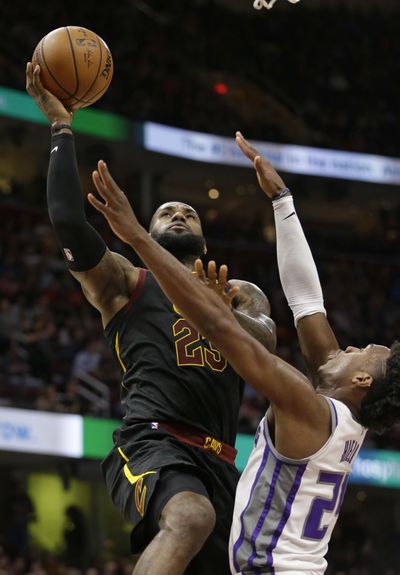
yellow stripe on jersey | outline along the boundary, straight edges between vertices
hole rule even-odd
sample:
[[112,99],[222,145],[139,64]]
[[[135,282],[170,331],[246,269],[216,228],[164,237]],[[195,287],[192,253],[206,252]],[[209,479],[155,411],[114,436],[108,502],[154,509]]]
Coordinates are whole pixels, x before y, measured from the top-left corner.
[[120,355],[120,346],[119,337],[119,333],[117,330],[115,341],[115,351],[121,366],[125,374],[127,370],[126,367],[123,362]]

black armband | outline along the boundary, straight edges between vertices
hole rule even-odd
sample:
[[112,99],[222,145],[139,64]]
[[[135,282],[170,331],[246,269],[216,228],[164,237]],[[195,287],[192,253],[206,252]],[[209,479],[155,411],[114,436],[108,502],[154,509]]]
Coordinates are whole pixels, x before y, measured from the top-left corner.
[[284,187],[281,191],[272,198],[272,202],[278,201],[279,200],[288,195],[292,195],[290,190],[288,187]]
[[74,271],[86,271],[96,266],[102,258],[106,250],[106,245],[98,233],[88,222],[85,215],[84,202],[76,158],[73,134],[63,133],[52,136],[50,158],[47,180],[47,199],[49,216],[65,259],[70,269]]
[[70,130],[72,133],[72,128],[70,124],[66,123],[60,123],[56,122],[51,125],[51,135],[54,135],[61,131],[61,130],[66,129]]

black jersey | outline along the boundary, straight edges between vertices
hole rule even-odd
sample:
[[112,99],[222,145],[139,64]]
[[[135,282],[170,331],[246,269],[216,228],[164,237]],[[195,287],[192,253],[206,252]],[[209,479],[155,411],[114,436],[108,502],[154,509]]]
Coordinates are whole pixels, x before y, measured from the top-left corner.
[[234,445],[243,382],[219,352],[186,321],[165,295],[150,272],[140,269],[138,284],[128,304],[115,315],[105,329],[105,336],[121,367],[121,397],[125,410],[125,425],[141,421],[170,421],[188,425],[213,436],[230,445]]

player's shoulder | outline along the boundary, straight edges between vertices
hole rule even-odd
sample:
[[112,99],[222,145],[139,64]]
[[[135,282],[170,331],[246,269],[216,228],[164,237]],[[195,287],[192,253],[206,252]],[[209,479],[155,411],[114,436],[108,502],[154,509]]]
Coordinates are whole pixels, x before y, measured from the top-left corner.
[[240,307],[249,307],[255,311],[256,310],[269,318],[271,314],[271,306],[268,298],[261,288],[255,284],[244,280],[234,279],[229,280],[229,285],[233,287],[239,287],[239,291],[233,302],[235,307],[235,303]]
[[137,283],[140,281],[141,277],[146,275],[146,271],[141,268],[134,265],[131,261],[121,254],[117,252],[113,252],[109,251],[114,261],[118,266],[124,275],[127,286],[129,292],[136,287]]
[[137,269],[132,262],[129,261],[126,257],[119,253],[118,252],[110,251],[110,253],[113,258],[120,265],[124,268],[127,269]]
[[236,287],[236,286],[247,293],[251,294],[252,293],[256,293],[260,295],[261,296],[266,297],[263,291],[255,284],[245,280],[235,279],[229,279],[229,284]]

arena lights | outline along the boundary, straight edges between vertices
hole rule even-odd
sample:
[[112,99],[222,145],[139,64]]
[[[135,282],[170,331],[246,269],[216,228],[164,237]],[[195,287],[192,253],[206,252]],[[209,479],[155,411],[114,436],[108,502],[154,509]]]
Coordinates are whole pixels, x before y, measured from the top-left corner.
[[223,82],[216,82],[213,87],[215,93],[216,93],[219,95],[223,95],[227,94],[229,90],[228,85]]
[[213,200],[215,200],[219,198],[220,197],[220,193],[218,189],[214,188],[212,188],[208,190],[208,197]]

